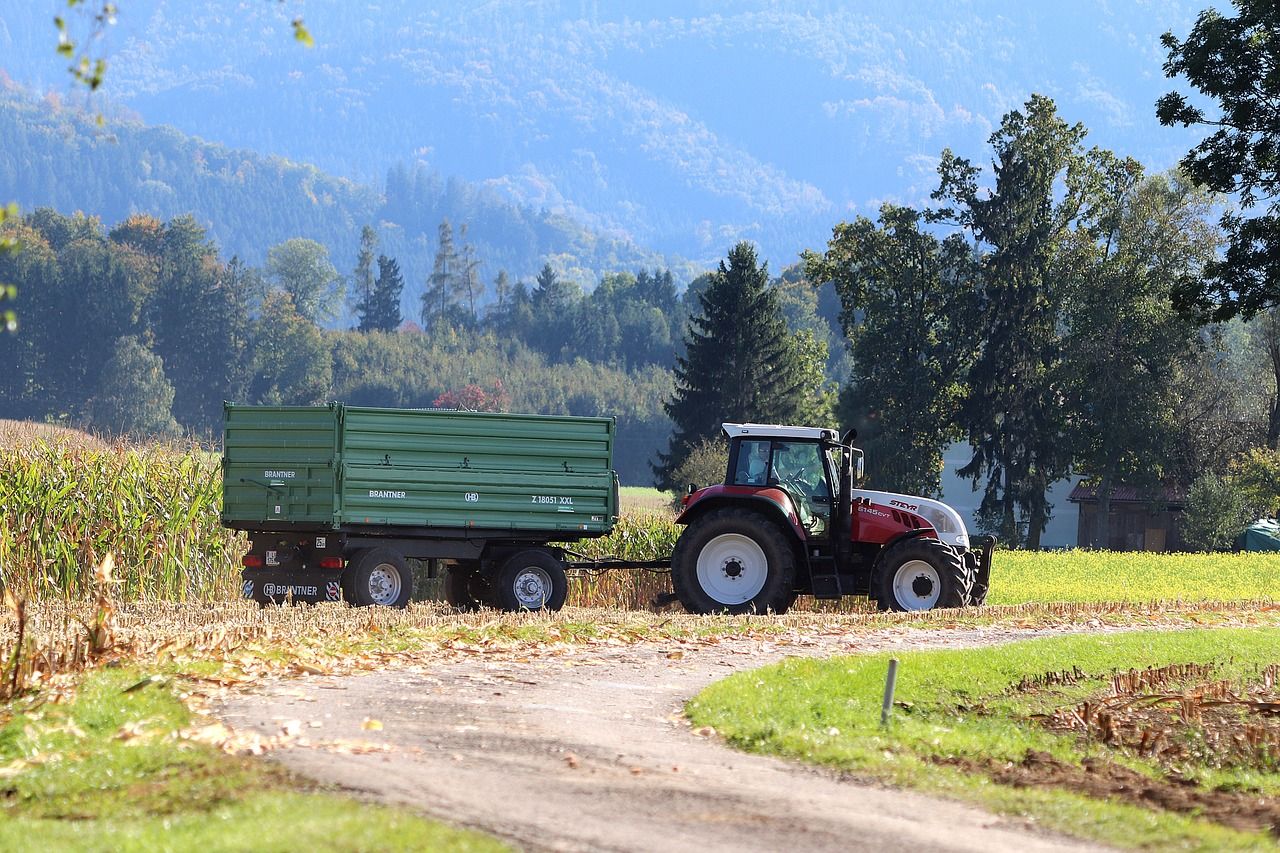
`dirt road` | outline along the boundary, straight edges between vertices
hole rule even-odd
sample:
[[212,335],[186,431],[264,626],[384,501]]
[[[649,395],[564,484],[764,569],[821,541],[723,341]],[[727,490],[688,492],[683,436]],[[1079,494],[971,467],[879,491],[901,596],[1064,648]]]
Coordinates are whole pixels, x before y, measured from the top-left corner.
[[704,686],[739,669],[757,667],[789,655],[824,655],[882,650],[977,646],[1037,635],[1004,629],[898,630],[844,637],[795,635],[782,642],[740,639],[695,646],[660,642],[623,646],[580,646],[514,659],[479,656],[420,662],[394,671],[339,677],[322,676],[278,682],[260,692],[231,697],[220,711],[229,725],[273,736],[284,726],[303,733],[303,744],[275,752],[275,757],[302,774],[380,799],[406,804],[452,823],[484,830],[525,849],[613,851],[874,850],[1036,851],[1089,849],[1086,845],[1035,831],[1027,825],[934,797],[841,779],[835,774],[731,750],[718,740],[692,731],[680,714],[684,702]]

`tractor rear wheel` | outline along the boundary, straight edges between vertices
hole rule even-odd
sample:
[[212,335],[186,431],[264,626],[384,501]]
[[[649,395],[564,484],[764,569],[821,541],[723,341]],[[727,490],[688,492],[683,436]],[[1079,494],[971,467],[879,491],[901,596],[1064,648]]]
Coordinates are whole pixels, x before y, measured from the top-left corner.
[[672,554],[672,578],[675,594],[689,613],[781,613],[794,601],[795,555],[790,543],[777,525],[760,513],[735,507],[727,507],[712,511],[691,523],[678,539]]
[[962,607],[969,603],[973,584],[973,573],[962,558],[948,545],[934,538],[915,537],[891,546],[881,557],[872,586],[873,594],[881,610],[908,611],[928,610],[940,607]]

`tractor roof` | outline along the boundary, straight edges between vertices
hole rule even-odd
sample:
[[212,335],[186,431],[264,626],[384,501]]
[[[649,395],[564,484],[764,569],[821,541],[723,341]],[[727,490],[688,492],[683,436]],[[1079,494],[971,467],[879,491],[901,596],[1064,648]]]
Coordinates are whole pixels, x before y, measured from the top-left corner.
[[731,438],[750,436],[754,437],[799,439],[839,441],[838,433],[834,430],[821,428],[783,425],[723,423],[722,428],[726,435]]

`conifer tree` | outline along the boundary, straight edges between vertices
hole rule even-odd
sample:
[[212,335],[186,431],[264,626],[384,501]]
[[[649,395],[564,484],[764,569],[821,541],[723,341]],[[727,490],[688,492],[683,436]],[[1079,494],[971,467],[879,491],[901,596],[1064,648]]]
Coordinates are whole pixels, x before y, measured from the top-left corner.
[[356,298],[355,312],[359,320],[357,328],[361,331],[368,331],[367,323],[371,309],[375,283],[373,268],[378,239],[375,230],[366,224],[362,229],[360,244],[356,267],[353,273],[352,294]]
[[432,272],[428,278],[427,285],[422,297],[422,309],[421,316],[423,329],[430,330],[444,323],[452,324],[458,321],[458,283],[460,260],[454,241],[452,225],[445,218],[438,228],[439,245],[435,257]]
[[398,328],[402,320],[400,301],[403,285],[403,280],[397,261],[384,255],[378,258],[379,273],[371,295],[369,313],[360,326],[362,331],[393,331]]
[[989,141],[993,149],[994,191],[979,191],[979,167],[945,149],[938,171],[942,182],[932,197],[949,205],[930,214],[931,220],[952,222],[972,232],[983,258],[978,303],[984,329],[983,345],[968,373],[968,393],[958,416],[975,454],[959,473],[977,482],[985,479],[982,513],[986,526],[997,531],[1006,543],[1023,540],[1016,513],[1020,508],[1025,524],[1025,544],[1036,549],[1049,516],[1048,486],[1068,473],[1072,453],[1065,401],[1058,383],[1062,353],[1060,317],[1064,292],[1060,277],[1053,274],[1064,236],[1074,227],[1090,186],[1097,182],[1099,152],[1084,152],[1082,142],[1087,132],[1082,124],[1067,125],[1050,98],[1033,94],[1022,111],[1009,112]]
[[670,485],[673,473],[698,443],[720,436],[722,422],[795,423],[805,402],[805,385],[800,356],[790,335],[775,292],[769,288],[767,266],[758,266],[754,248],[744,241],[730,250],[727,264],[722,260],[708,287],[697,296],[700,310],[691,317],[685,335],[686,355],[677,359],[675,370],[676,390],[664,408],[676,426],[668,448],[655,470],[664,485]]

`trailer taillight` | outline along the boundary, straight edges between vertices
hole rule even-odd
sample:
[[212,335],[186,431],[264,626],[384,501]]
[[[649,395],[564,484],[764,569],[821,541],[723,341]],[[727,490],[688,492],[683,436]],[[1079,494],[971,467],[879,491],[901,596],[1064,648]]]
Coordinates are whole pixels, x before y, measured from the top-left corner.
[[323,569],[343,569],[343,559],[340,557],[328,557],[320,560],[318,566]]
[[259,568],[263,566],[264,562],[262,556],[254,554],[247,554],[241,558],[242,566],[246,568]]

